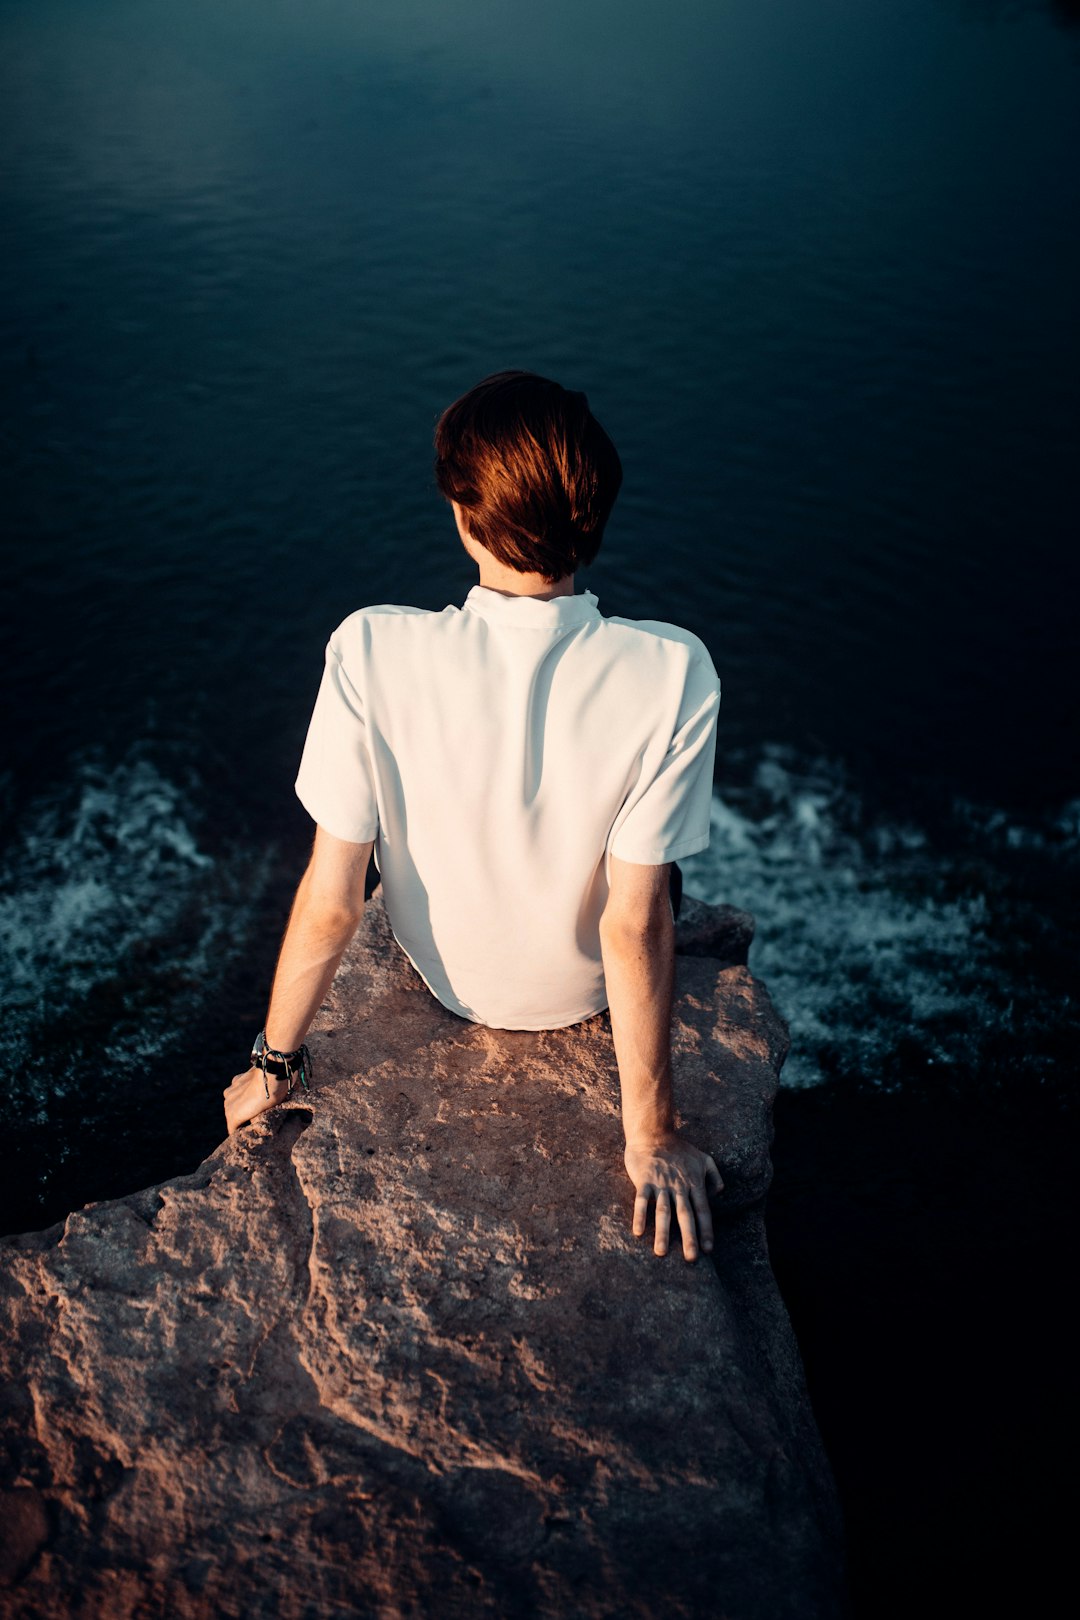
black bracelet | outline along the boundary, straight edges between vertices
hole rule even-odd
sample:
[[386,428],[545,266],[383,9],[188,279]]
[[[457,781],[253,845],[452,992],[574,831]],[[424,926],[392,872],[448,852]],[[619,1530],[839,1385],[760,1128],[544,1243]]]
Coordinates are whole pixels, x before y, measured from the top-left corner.
[[265,1096],[269,1099],[268,1075],[272,1074],[277,1078],[287,1078],[289,1082],[287,1096],[291,1096],[295,1078],[299,1077],[304,1090],[309,1090],[308,1079],[313,1077],[313,1067],[308,1047],[305,1043],[294,1051],[286,1053],[267,1047],[264,1028],[255,1039],[250,1058],[251,1064],[263,1072]]

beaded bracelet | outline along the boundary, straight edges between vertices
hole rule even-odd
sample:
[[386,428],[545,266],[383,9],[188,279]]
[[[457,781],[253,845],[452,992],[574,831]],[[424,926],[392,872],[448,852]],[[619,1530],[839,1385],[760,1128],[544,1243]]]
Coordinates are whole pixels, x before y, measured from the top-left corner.
[[258,1068],[263,1072],[265,1096],[269,1099],[268,1073],[272,1073],[278,1078],[287,1078],[289,1082],[287,1096],[291,1096],[295,1079],[298,1076],[305,1091],[309,1090],[308,1079],[313,1077],[313,1067],[309,1050],[305,1043],[289,1054],[267,1047],[264,1028],[257,1036],[250,1057],[251,1065]]

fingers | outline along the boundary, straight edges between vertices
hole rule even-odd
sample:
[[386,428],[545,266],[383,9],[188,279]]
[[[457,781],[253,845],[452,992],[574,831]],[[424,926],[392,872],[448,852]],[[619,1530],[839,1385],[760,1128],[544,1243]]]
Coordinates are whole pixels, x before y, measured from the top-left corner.
[[236,1077],[224,1093],[226,1122],[229,1136],[272,1104],[266,1098],[261,1075],[255,1083],[251,1072]]
[[[694,1211],[691,1206],[690,1197],[681,1189],[676,1192],[676,1208],[682,1240],[684,1257],[688,1261],[696,1260],[698,1253],[698,1231]],[[702,1234],[702,1247],[705,1247],[704,1234]],[[691,1194],[699,1189],[692,1188]]]
[[246,1073],[235,1077],[230,1086],[223,1091],[226,1122],[229,1136],[235,1133],[238,1128],[287,1098],[289,1094],[287,1081],[277,1078],[267,1078],[259,1069],[253,1068]]
[[697,1225],[703,1251],[710,1252],[713,1245],[713,1227],[708,1195],[702,1187],[695,1183],[690,1187],[690,1193],[697,1219]]
[[623,1161],[636,1190],[632,1224],[635,1238],[645,1234],[650,1200],[655,1199],[655,1255],[662,1256],[668,1252],[673,1211],[677,1219],[686,1261],[696,1261],[700,1252],[710,1253],[714,1246],[714,1232],[709,1195],[721,1193],[724,1184],[716,1160],[683,1138],[676,1136],[660,1142],[636,1142],[628,1139]]
[[695,1261],[701,1252],[710,1253],[714,1245],[714,1232],[709,1193],[718,1193],[724,1188],[717,1162],[709,1155],[691,1150],[689,1157],[675,1158],[669,1165],[652,1153],[648,1170],[632,1153],[627,1162],[636,1190],[632,1223],[634,1236],[639,1238],[645,1234],[650,1201],[655,1197],[655,1255],[662,1256],[668,1253],[673,1215],[677,1218],[685,1259]]
[[657,1256],[666,1255],[668,1248],[671,1219],[671,1210],[670,1193],[665,1187],[656,1190],[655,1234],[654,1251]]
[[251,1098],[243,1089],[233,1086],[225,1092],[225,1115],[229,1136],[233,1135],[252,1115]]
[[[665,1188],[655,1189],[650,1184],[637,1193],[634,1206],[633,1234],[640,1238],[645,1232],[650,1199],[654,1193],[656,1198],[654,1252],[659,1256],[666,1254],[669,1248],[672,1208],[671,1204],[672,1192]],[[676,1191],[675,1196],[686,1259],[696,1259],[696,1231],[692,1212],[684,1191]]]

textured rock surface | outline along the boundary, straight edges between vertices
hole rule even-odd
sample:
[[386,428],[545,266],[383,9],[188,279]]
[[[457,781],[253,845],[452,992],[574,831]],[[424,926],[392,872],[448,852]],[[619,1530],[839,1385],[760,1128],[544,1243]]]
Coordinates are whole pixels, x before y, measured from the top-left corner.
[[687,895],[683,895],[677,931],[677,949],[680,955],[712,957],[718,966],[746,965],[754,930],[754,919],[750,914],[730,906],[713,906]]
[[673,1034],[681,1125],[722,1167],[714,1256],[688,1265],[676,1248],[662,1260],[629,1232],[634,1191],[623,1169],[617,1076],[606,1013],[562,1032],[497,1032],[463,1022],[437,1004],[394,943],[376,893],[311,1038],[320,1085],[312,1097],[274,1111],[218,1149],[193,1175],[73,1214],[60,1226],[0,1243],[0,1299],[5,1387],[0,1613],[31,1616],[614,1616],[702,1616],[770,1620],[840,1614],[838,1516],[789,1325],[768,1266],[760,1207],[769,1179],[770,1110],[787,1036],[748,970],[699,953],[705,940],[737,954],[749,920],[692,904],[684,921]]

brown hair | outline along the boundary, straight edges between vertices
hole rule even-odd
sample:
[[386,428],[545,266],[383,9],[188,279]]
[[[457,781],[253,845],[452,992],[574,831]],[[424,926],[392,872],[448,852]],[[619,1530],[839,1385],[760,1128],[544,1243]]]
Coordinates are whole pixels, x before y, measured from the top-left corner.
[[591,413],[585,393],[568,391],[557,383],[525,371],[511,369],[485,378],[442,413],[435,430],[436,479],[443,497],[462,506],[470,535],[504,564],[520,572],[536,572],[552,583],[594,560],[622,480],[621,463],[612,441]]

